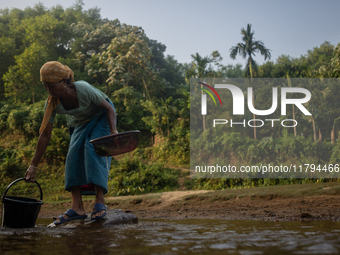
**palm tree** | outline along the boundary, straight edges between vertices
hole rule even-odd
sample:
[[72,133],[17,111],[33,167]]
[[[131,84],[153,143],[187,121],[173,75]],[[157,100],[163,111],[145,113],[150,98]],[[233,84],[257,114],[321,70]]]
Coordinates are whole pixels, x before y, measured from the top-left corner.
[[[247,29],[242,28],[241,33],[243,36],[242,41],[244,42],[238,44],[230,49],[230,57],[234,60],[239,53],[244,59],[248,57],[246,64],[246,76],[251,77],[251,85],[252,83],[253,74],[257,69],[257,65],[253,57],[255,53],[260,52],[260,54],[264,56],[265,60],[270,59],[271,55],[270,50],[265,47],[262,41],[256,41],[254,38],[254,31],[251,31],[251,24],[247,24]],[[252,96],[253,105],[255,108],[254,103],[255,99],[254,98],[254,90]],[[254,139],[256,139],[256,129],[254,126]],[[253,118],[255,119],[255,114],[253,114]]]
[[198,53],[194,54],[196,55],[192,54],[191,56],[193,60],[191,63],[191,68],[187,70],[186,75],[186,79],[188,83],[190,82],[190,78],[203,78],[207,77],[210,73],[209,68],[208,70],[209,65],[212,61],[212,59],[210,57],[206,56],[207,57],[203,57]]
[[[288,87],[292,87],[292,85],[291,80],[289,74],[289,70],[287,73],[287,77]],[[296,120],[295,117],[295,107],[294,107],[295,105],[294,104],[292,105],[293,109],[293,118],[294,122]],[[297,137],[297,129],[295,124],[294,127],[294,136]]]
[[[218,64],[222,59],[218,51],[214,51],[210,56],[202,57],[199,53],[193,54],[191,56],[193,60],[191,64],[192,67],[186,71],[185,78],[187,83],[191,82],[190,81],[190,78],[202,78],[202,79],[213,75],[213,71],[210,65],[212,63]],[[205,115],[203,115],[203,129],[204,133],[206,131],[205,124]]]

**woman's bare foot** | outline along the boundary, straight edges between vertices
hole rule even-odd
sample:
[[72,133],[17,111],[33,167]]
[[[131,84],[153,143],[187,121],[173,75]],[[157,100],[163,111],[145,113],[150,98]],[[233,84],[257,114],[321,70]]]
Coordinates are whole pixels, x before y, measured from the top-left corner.
[[96,213],[91,216],[92,219],[96,217],[102,216],[105,212],[105,210],[101,210],[101,211]]
[[[103,193],[103,188],[97,185],[95,185],[96,198],[95,201],[96,205],[98,203],[104,205],[105,207],[105,201]],[[94,218],[102,216],[105,212],[104,208],[103,210],[100,211],[92,215],[91,218],[94,219]],[[95,211],[95,210],[96,209],[92,210]]]
[[[74,210],[78,215],[82,215],[81,216],[86,214],[87,213],[83,210],[78,210],[78,211],[73,209],[73,207],[72,210]],[[65,220],[69,218],[70,216],[66,214],[65,215],[66,211],[62,216]],[[62,220],[59,219],[59,216],[55,221],[54,223],[58,223]]]
[[[79,215],[85,215],[86,213],[84,209],[83,204],[81,193],[81,188],[79,187],[75,187],[71,188],[72,201],[72,205],[71,207],[73,211]],[[70,216],[64,213],[63,215],[62,215],[64,219],[68,219],[69,217]],[[60,220],[58,217],[57,220],[54,222],[59,224]]]

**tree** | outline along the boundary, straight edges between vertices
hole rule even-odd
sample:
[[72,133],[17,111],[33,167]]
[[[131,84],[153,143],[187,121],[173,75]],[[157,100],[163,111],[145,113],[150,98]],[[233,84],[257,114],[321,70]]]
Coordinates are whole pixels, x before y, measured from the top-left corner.
[[172,114],[177,111],[176,107],[174,107],[170,104],[172,101],[172,97],[170,97],[164,100],[162,99],[159,101],[161,102],[162,116],[162,124],[166,124],[167,134],[168,137],[170,134],[170,119]]
[[10,10],[7,8],[0,11],[0,71],[0,98],[4,97],[5,91],[4,86],[4,82],[2,78],[4,74],[8,71],[8,67],[14,64],[15,60],[14,56],[22,53],[22,37],[24,31],[21,31],[18,27],[21,21],[24,17],[24,11],[15,8]]
[[150,112],[153,116],[146,116],[141,119],[151,128],[151,132],[163,137],[165,136],[169,137],[170,133],[170,126],[174,126],[175,123],[182,114],[179,110],[178,106],[181,106],[183,102],[181,99],[174,99],[170,97],[166,99],[155,100],[151,101],[149,100],[141,101],[141,105],[144,107],[144,111]]
[[74,24],[72,25],[72,29],[75,35],[77,35],[75,42],[72,43],[72,51],[75,57],[75,69],[79,73],[84,72],[90,77],[89,81],[93,84],[100,85],[104,84],[108,77],[108,72],[104,64],[100,59],[100,54],[109,46],[111,42],[117,35],[117,29],[121,26],[118,20],[109,21],[101,25],[94,29],[92,25],[82,23]]
[[222,59],[218,51],[214,51],[210,56],[202,57],[199,53],[193,54],[191,56],[193,60],[191,63],[191,68],[187,70],[186,75],[186,82],[190,84],[190,78],[202,78],[209,77],[213,76],[214,73],[212,68],[209,64],[214,63],[218,65],[219,63]]
[[166,46],[163,44],[154,40],[149,40],[148,42],[148,46],[150,47],[152,54],[150,61],[155,69],[158,70],[165,68],[166,62],[164,58],[164,53],[166,49]]
[[[271,55],[270,50],[265,47],[262,41],[256,41],[254,37],[254,31],[251,31],[251,24],[247,24],[247,29],[242,28],[241,33],[243,36],[242,41],[244,42],[238,44],[230,49],[230,57],[234,60],[239,53],[244,59],[247,58],[246,67],[246,76],[250,77],[252,82],[253,75],[255,70],[257,73],[257,65],[255,61],[252,56],[255,56],[255,53],[259,52],[260,54],[264,56],[265,60],[270,59]],[[253,92],[252,97],[253,102],[253,106],[255,107],[254,102],[255,102],[254,91]],[[254,125],[254,138],[256,141],[256,128]],[[253,118],[255,119],[255,114],[253,114]]]
[[304,70],[308,70],[311,74],[311,76],[314,76],[317,71],[318,71],[320,67],[330,62],[332,58],[334,50],[334,45],[330,44],[331,43],[326,41],[319,46],[321,47],[314,47],[312,50],[308,50],[306,55],[302,56],[301,56],[299,60],[300,64]]
[[[202,57],[199,53],[193,54],[191,56],[193,60],[191,63],[191,67],[186,71],[185,78],[187,83],[190,83],[190,78],[203,78],[211,76],[213,74],[212,69],[210,65],[210,63],[216,62],[217,59],[220,58],[220,53],[219,55],[218,51],[214,51],[210,56]],[[203,129],[204,133],[206,131],[205,124],[205,115],[203,115]]]
[[280,55],[277,59],[274,67],[271,73],[273,78],[286,78],[288,72],[290,77],[296,78],[301,76],[301,66],[299,66],[299,61],[297,58],[293,58],[288,55]]
[[[47,10],[42,3],[36,4],[33,8],[28,7],[23,10],[15,9],[17,8],[0,10],[0,89],[0,99],[5,93],[3,76],[11,69],[12,72],[20,69],[15,62],[21,59],[20,55],[29,52],[34,52],[33,47],[43,47],[48,54],[48,60],[67,59],[69,65],[76,58],[76,54],[72,53],[73,45],[77,40],[78,34],[73,33],[71,24],[80,22],[88,25],[93,29],[104,23],[100,16],[98,8],[94,8],[84,11],[83,6],[84,4],[82,0],[77,0],[73,6],[65,10],[59,5]],[[14,75],[19,78],[19,73]],[[36,46],[32,46],[34,43]]]
[[275,68],[275,65],[273,61],[267,61],[267,62],[260,66],[259,67],[258,73],[258,77],[265,78],[273,78],[273,72]]
[[[317,122],[322,123],[326,126],[326,121],[329,122],[333,118],[330,118],[329,113],[330,113],[329,109],[325,109],[325,102],[327,102],[327,98],[332,91],[329,85],[326,85],[322,80],[314,79],[308,79],[306,84],[307,88],[312,94],[311,98],[305,105],[308,110],[311,114],[311,116],[304,116],[312,123],[313,129],[313,137],[314,143],[317,139],[317,125],[316,127]],[[321,133],[320,129],[322,125],[319,125],[319,134]],[[332,101],[329,98],[328,101]]]
[[145,94],[151,99],[147,84],[154,80],[156,75],[151,65],[150,60],[152,54],[147,42],[148,40],[144,32],[140,27],[130,26],[126,26],[117,28],[117,37],[114,38],[108,46],[100,55],[99,59],[100,63],[103,63],[103,68],[106,68],[108,74],[108,78],[106,81],[108,84],[108,89],[107,94],[110,95],[112,89],[115,88],[117,89],[128,86],[133,86],[136,90],[141,92],[145,88]]
[[185,83],[185,78],[184,80],[185,74],[185,70],[184,72],[183,64],[179,63],[178,62],[174,57],[175,56],[167,55],[165,59],[165,68],[160,70],[160,74],[165,80],[171,84],[171,87],[175,87],[177,86]]
[[334,50],[333,55],[331,61],[321,66],[318,71],[316,75],[316,76],[320,77],[329,78],[336,78],[340,77],[340,44],[338,44]]
[[158,72],[161,79],[163,79],[165,87],[164,90],[160,96],[160,97],[165,98],[171,96],[174,98],[177,98],[183,95],[183,93],[179,93],[179,90],[185,86],[187,87],[187,84],[185,82],[185,71],[183,65],[176,60],[175,60],[174,56],[169,55],[168,54],[164,60],[165,64],[164,63],[164,68],[159,70]]
[[239,78],[243,77],[243,72],[242,65],[240,64],[236,64],[235,66],[231,64],[226,65],[228,66],[221,66],[219,70],[221,73],[221,75],[219,76],[226,78]]
[[47,60],[48,55],[45,47],[35,43],[34,43],[28,48],[26,48],[24,52],[20,55],[15,57],[16,61],[16,65],[10,67],[8,71],[3,78],[5,82],[5,96],[14,96],[16,102],[18,100],[22,101],[26,100],[28,96],[26,92],[30,92],[32,96],[32,103],[35,103],[36,92],[39,91],[43,92],[44,91],[43,87],[39,83],[39,71],[41,67]]
[[[287,73],[287,84],[288,82],[287,86],[289,87],[292,87],[291,79],[290,78],[289,73]],[[295,115],[295,106],[293,103],[292,107],[293,113],[293,118],[294,122],[296,120]],[[294,129],[294,136],[297,137],[297,129],[295,124]]]
[[3,76],[3,80],[5,83],[5,96],[14,96],[16,100],[27,100],[27,91],[32,95],[32,101],[34,104],[37,90],[37,85],[39,85],[39,70],[44,63],[50,59],[57,59],[57,48],[61,38],[56,34],[64,25],[51,15],[47,13],[39,16],[28,17],[21,20],[15,28],[18,33],[21,32],[21,38],[23,49],[23,51],[15,56],[15,64],[9,67],[7,73]]
[[141,105],[144,107],[144,111],[152,113],[152,116],[147,116],[142,118],[146,125],[148,125],[151,129],[150,131],[155,134],[158,134],[163,135],[162,128],[162,110],[158,102],[149,100],[144,100],[146,101],[141,101]]
[[112,94],[111,98],[113,101],[116,109],[117,119],[117,124],[118,122],[120,132],[125,131],[134,130],[137,126],[139,130],[144,130],[149,129],[142,120],[145,115],[144,111],[141,110],[142,106],[141,105],[142,95],[138,92],[131,86],[128,86],[115,91]]

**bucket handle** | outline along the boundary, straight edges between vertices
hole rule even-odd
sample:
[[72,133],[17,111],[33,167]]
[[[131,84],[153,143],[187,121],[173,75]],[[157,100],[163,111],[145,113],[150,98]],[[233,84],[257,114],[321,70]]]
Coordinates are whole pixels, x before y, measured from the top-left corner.
[[[6,195],[6,194],[11,187],[12,186],[16,183],[23,180],[27,180],[26,179],[25,177],[21,178],[20,178],[16,180],[9,184],[5,191],[5,192],[2,198],[4,199]],[[40,199],[42,202],[43,196],[42,190],[39,184],[34,180],[34,184],[35,182],[39,188],[40,192]]]

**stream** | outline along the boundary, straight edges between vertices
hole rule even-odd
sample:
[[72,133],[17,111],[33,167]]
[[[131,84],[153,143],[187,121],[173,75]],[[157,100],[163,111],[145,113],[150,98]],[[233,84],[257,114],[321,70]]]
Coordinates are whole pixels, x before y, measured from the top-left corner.
[[17,254],[136,254],[237,254],[245,255],[260,254],[336,254],[340,252],[340,222],[326,221],[296,222],[279,222],[240,220],[194,219],[176,220],[156,219],[140,220],[138,224],[126,225],[117,225],[105,227],[89,228],[49,228],[45,227],[52,221],[48,219],[38,219],[35,228],[27,229],[16,229],[0,228],[0,254],[4,255]]

